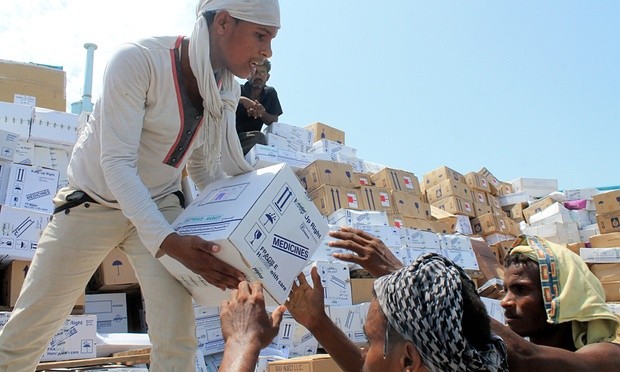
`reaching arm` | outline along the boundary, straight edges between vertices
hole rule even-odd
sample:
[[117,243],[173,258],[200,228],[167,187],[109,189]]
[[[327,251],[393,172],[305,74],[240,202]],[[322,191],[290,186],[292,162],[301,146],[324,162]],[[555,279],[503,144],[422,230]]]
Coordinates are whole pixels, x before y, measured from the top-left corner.
[[285,308],[281,305],[270,316],[266,313],[262,285],[259,281],[251,283],[244,281],[239,284],[238,289],[231,292],[231,300],[222,302],[221,309],[221,325],[225,343],[224,355],[220,366],[219,371],[249,372],[254,371],[258,358],[261,349],[268,346],[273,339],[277,335]]
[[293,288],[286,305],[293,318],[309,330],[325,350],[331,355],[334,360],[344,371],[359,372],[364,364],[364,359],[361,351],[333,322],[325,312],[323,292],[324,292],[316,267],[312,267],[311,273],[313,288],[308,284],[303,273],[298,276],[299,285],[293,283]]
[[526,340],[495,319],[491,319],[492,330],[505,341],[508,349],[508,362],[510,371],[546,371],[575,372],[588,371],[607,372],[620,371],[620,345],[608,342],[593,344],[588,345],[574,352],[559,348],[534,344]]
[[393,272],[403,267],[402,263],[389,249],[381,240],[361,230],[348,227],[341,227],[339,231],[334,231],[330,232],[330,236],[341,240],[328,242],[330,247],[341,248],[352,251],[354,254],[335,253],[334,257],[344,261],[355,263],[361,266],[376,278]]

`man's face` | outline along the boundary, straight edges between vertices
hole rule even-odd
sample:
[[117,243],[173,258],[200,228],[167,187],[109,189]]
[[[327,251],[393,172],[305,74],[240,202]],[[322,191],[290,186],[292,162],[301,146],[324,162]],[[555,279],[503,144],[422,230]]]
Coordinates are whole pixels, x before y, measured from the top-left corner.
[[545,310],[538,267],[536,264],[513,264],[506,269],[504,275],[504,282],[506,294],[500,303],[504,310],[507,325],[515,332],[523,337],[534,337],[538,335],[551,325],[546,322],[547,316]]
[[365,349],[363,372],[384,372],[402,370],[402,367],[399,367],[399,354],[390,350],[384,358],[385,346],[385,333],[387,321],[383,313],[377,300],[374,298],[370,305],[366,321],[364,325],[364,332],[368,340],[368,345]]
[[249,79],[252,88],[259,89],[263,88],[268,80],[270,75],[269,74],[266,67],[261,65],[262,66],[257,66],[255,70],[251,75]]
[[232,18],[227,12],[222,15],[216,15],[215,24],[217,39],[214,43],[215,49],[211,53],[216,55],[213,62],[214,68],[218,67],[227,69],[240,78],[248,78],[259,64],[260,66],[264,60],[272,56],[271,43],[277,32],[277,28],[273,27],[260,25]]

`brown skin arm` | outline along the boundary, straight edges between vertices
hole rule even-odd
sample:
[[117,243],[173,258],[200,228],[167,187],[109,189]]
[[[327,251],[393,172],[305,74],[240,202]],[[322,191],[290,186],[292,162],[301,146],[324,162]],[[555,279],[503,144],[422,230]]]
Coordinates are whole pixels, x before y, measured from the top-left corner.
[[307,282],[303,273],[298,276],[299,285],[294,284],[289,299],[286,303],[286,307],[295,320],[309,330],[321,345],[331,356],[341,369],[345,371],[357,372],[361,371],[364,361],[361,350],[354,344],[349,339],[333,322],[325,313],[323,292],[324,292],[317,269],[314,266],[311,271],[313,286],[311,287]]
[[160,258],[164,253],[177,260],[193,272],[200,275],[209,283],[221,289],[236,289],[240,281],[245,279],[245,274],[232,266],[220,260],[216,256],[219,251],[220,247],[197,236],[189,235],[181,235],[174,233],[167,236],[162,243],[159,251],[155,257]]
[[389,249],[381,240],[362,230],[356,229],[349,227],[341,227],[339,231],[333,231],[329,233],[330,236],[339,240],[329,242],[329,246],[335,248],[341,248],[349,250],[355,254],[334,253],[334,257],[341,260],[358,264],[375,277],[379,277],[393,272],[403,267],[402,263]]
[[246,281],[242,281],[239,285],[237,290],[232,291],[230,300],[222,302],[220,315],[222,332],[225,342],[224,354],[219,371],[254,371],[261,348],[266,348],[277,334],[285,310],[285,306],[280,306],[269,316],[265,308],[262,284],[257,281],[250,284]]
[[588,345],[574,352],[559,348],[534,344],[526,340],[494,319],[491,319],[492,330],[506,342],[508,353],[508,362],[510,371],[523,371],[527,372],[538,371],[581,372],[585,371],[608,372],[620,371],[620,345],[606,342]]

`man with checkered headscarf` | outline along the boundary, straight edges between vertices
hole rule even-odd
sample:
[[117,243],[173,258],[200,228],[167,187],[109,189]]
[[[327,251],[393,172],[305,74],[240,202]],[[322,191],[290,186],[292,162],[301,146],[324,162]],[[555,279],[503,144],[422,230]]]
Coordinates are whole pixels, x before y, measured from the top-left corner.
[[502,340],[491,333],[489,318],[471,280],[459,266],[444,257],[430,252],[421,256],[409,266],[398,269],[375,280],[374,289],[376,297],[371,302],[364,328],[369,346],[363,354],[326,315],[323,306],[323,288],[315,267],[311,272],[312,288],[301,274],[298,278],[299,285],[295,284],[286,306],[293,317],[313,334],[322,346],[345,371],[363,370],[369,372],[402,371],[507,371],[506,349]]
[[240,271],[218,259],[219,247],[197,236],[176,234],[170,224],[182,211],[181,179],[185,168],[200,190],[215,178],[247,172],[252,169],[244,160],[235,127],[235,110],[241,93],[234,77],[247,78],[262,61],[272,56],[271,43],[281,25],[278,0],[202,0],[197,4],[195,25],[191,36],[152,37],[121,45],[109,60],[104,74],[102,92],[93,112],[74,146],[68,170],[68,185],[59,190],[54,200],[56,212],[42,235],[20,296],[9,320],[0,333],[0,371],[33,371],[53,336],[71,311],[93,273],[108,254],[117,246],[126,254],[136,273],[144,300],[150,340],[153,346],[150,358],[150,371],[195,371],[196,340],[194,315],[190,293],[162,265],[159,258],[167,254],[200,275],[210,284],[223,289],[236,287],[245,278]]

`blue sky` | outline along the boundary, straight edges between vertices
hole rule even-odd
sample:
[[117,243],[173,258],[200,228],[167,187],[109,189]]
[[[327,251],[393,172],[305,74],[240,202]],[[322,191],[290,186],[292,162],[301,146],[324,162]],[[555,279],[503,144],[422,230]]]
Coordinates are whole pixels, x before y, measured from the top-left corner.
[[[279,121],[301,127],[318,121],[346,131],[346,144],[356,149],[361,159],[413,172],[419,177],[443,164],[463,173],[486,167],[500,180],[507,181],[520,177],[557,179],[561,189],[620,185],[618,147],[620,135],[620,1],[408,1],[323,0],[305,1],[281,0],[282,28],[274,42],[270,84],[277,89],[284,111]],[[0,15],[6,21],[0,27],[0,58],[62,66],[67,72],[67,102],[81,100],[84,72],[85,42],[96,42],[94,88],[96,98],[103,67],[112,50],[121,42],[148,35],[189,33],[193,24],[195,0],[178,1],[173,9],[170,1],[158,0],[144,1],[26,0],[3,6]]]

